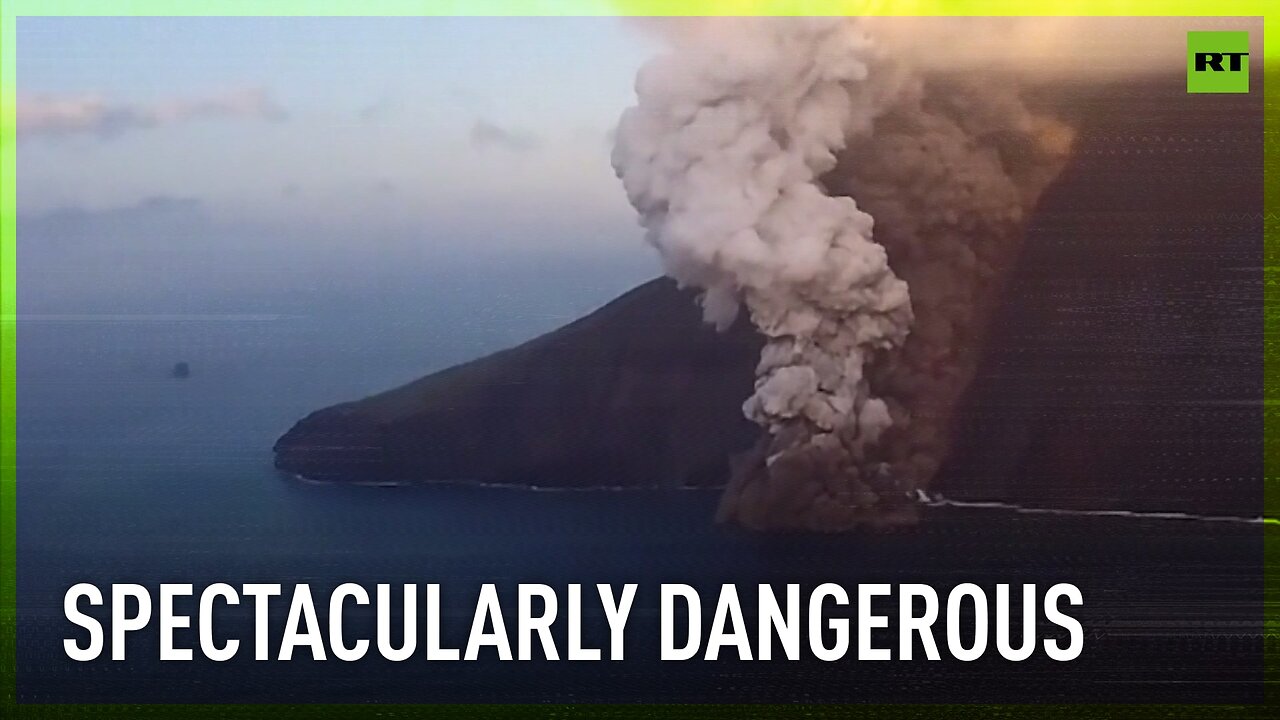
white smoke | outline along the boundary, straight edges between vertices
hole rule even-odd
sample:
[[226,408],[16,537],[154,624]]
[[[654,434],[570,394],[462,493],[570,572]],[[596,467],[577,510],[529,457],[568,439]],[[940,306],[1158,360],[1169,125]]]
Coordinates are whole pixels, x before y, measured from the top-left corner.
[[907,285],[890,270],[885,249],[873,241],[873,220],[850,197],[831,197],[817,181],[836,167],[836,156],[851,136],[867,132],[887,95],[869,78],[876,57],[868,37],[855,25],[844,20],[740,18],[702,24],[641,70],[636,86],[638,105],[626,111],[619,125],[613,163],[668,273],[682,284],[703,288],[704,317],[722,328],[733,322],[742,303],[767,341],[759,364],[755,392],[744,405],[746,415],[775,433],[799,423],[809,436],[848,431],[859,445],[873,441],[890,423],[885,402],[871,396],[863,368],[873,351],[902,344],[912,320]]
[[744,413],[768,430],[768,438],[737,467],[721,504],[720,516],[754,527],[795,527],[834,530],[898,515],[929,482],[949,452],[951,418],[972,376],[1005,270],[1017,255],[1026,214],[1061,167],[1071,143],[1071,130],[1024,107],[1015,83],[994,83],[987,75],[947,76],[930,62],[924,75],[900,56],[931,56],[900,29],[878,50],[861,19],[720,18],[667,25],[671,50],[643,67],[637,80],[637,105],[623,114],[612,161],[669,276],[702,290],[703,315],[722,328],[733,322],[743,304],[766,342]]

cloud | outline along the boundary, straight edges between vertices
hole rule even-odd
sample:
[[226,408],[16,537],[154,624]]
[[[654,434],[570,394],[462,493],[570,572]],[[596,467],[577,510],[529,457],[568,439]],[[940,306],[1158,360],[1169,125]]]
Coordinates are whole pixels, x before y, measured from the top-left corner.
[[20,213],[18,217],[18,233],[27,241],[67,243],[95,239],[124,239],[158,229],[165,229],[176,225],[186,227],[207,222],[205,204],[198,198],[160,194],[145,197],[132,204],[96,209],[76,205],[57,208],[43,213],[31,214]]
[[495,148],[511,152],[522,153],[535,149],[539,143],[537,137],[526,132],[504,128],[482,119],[476,121],[470,130],[470,141],[472,146],[477,149]]
[[471,88],[452,84],[447,91],[447,97],[453,104],[462,109],[478,113],[484,112],[492,106],[488,97]]
[[54,137],[88,134],[109,138],[127,132],[183,123],[201,119],[242,118],[276,122],[286,119],[288,113],[262,88],[250,88],[195,98],[181,98],[150,104],[112,103],[97,95],[82,95],[67,97],[36,95],[19,97],[16,109],[16,127],[19,137],[45,136]]
[[393,110],[393,103],[389,98],[383,97],[361,108],[358,113],[359,120],[366,122],[376,122],[385,118]]

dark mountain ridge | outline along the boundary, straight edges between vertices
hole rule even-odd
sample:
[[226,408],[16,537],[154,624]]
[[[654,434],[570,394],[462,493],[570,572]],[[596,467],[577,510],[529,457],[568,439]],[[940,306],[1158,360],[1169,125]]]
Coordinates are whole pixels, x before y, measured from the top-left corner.
[[634,289],[584,318],[519,346],[442,371],[386,393],[321,410],[302,420],[276,444],[277,466],[312,479],[394,482],[462,480],[486,483],[580,487],[603,486],[642,487],[715,485],[724,482],[729,455],[751,444],[757,429],[738,410],[753,379],[753,365],[762,343],[748,323],[740,322],[721,335],[701,322],[694,292],[678,290],[672,280],[656,279]]

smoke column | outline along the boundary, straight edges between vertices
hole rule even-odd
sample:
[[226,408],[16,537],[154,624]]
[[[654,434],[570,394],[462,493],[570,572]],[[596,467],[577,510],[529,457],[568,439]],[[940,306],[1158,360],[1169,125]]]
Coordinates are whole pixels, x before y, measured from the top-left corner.
[[704,318],[724,329],[744,307],[765,340],[754,389],[742,409],[768,432],[754,451],[738,461],[720,508],[720,518],[756,528],[846,529],[864,522],[892,522],[911,517],[916,490],[925,488],[949,450],[949,418],[972,376],[985,326],[1005,267],[1016,257],[1024,216],[1059,169],[1071,142],[1069,129],[1026,110],[1014,93],[986,83],[920,76],[880,49],[857,20],[823,18],[719,18],[681,26],[668,52],[647,64],[636,79],[637,104],[622,115],[612,162],[667,273],[682,284],[701,288]]

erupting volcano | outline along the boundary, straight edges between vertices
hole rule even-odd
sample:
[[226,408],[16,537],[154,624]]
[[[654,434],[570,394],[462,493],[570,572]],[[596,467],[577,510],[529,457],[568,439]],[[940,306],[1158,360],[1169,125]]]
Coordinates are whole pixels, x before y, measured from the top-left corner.
[[621,118],[613,163],[669,276],[700,290],[705,319],[724,329],[743,306],[766,341],[744,413],[769,432],[754,453],[739,463],[721,505],[720,516],[755,528],[792,527],[829,530],[907,517],[946,455],[950,415],[973,374],[981,339],[1000,281],[1019,247],[1024,218],[1068,155],[1072,131],[1060,123],[1027,110],[1012,87],[971,79],[922,76],[882,51],[866,28],[848,19],[741,18],[700,22],[672,35],[672,49],[643,68],[637,81],[638,103]]
[[669,279],[648,282],[559,330],[367,399],[319,410],[301,421],[275,444],[277,467],[314,479],[385,483],[452,481],[562,488],[681,488],[723,486],[718,519],[753,529],[833,531],[912,522],[929,495],[1047,507],[1256,515],[1259,505],[1257,454],[1236,446],[1260,420],[1249,404],[1259,394],[1260,285],[1250,269],[1260,248],[1260,96],[1188,95],[1182,75],[1188,19],[1142,19],[1143,34],[1125,19],[706,18],[645,21],[667,48],[638,72],[634,107],[623,111],[611,163]]

